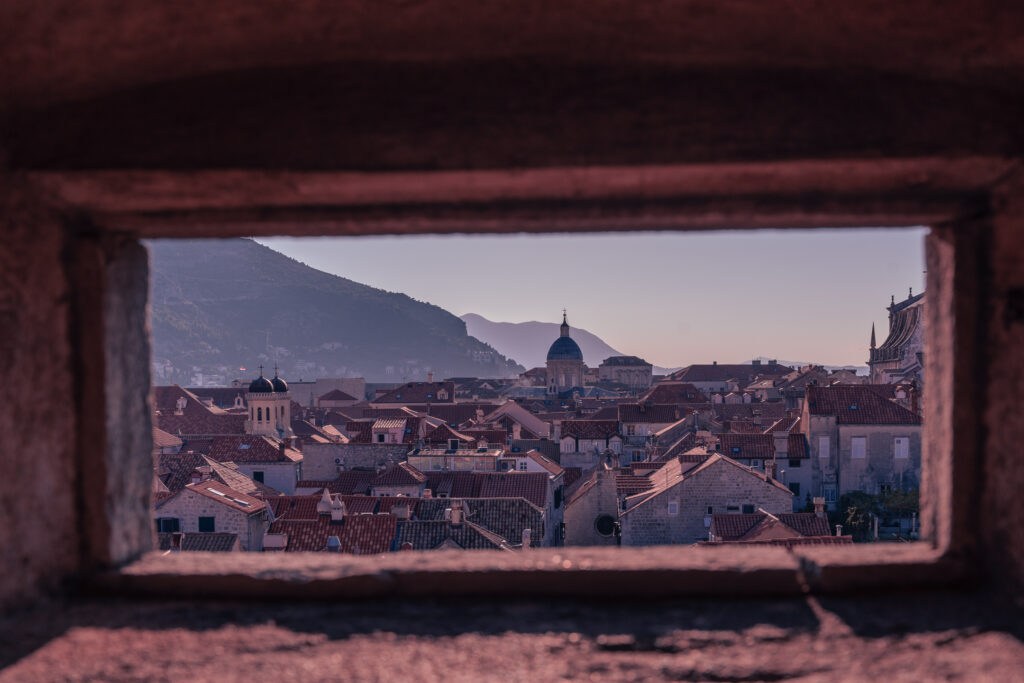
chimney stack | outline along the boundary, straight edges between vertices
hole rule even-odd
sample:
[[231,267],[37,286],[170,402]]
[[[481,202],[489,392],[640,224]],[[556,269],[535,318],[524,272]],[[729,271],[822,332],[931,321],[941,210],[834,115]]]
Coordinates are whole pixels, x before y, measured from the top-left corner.
[[825,518],[825,501],[824,497],[814,497],[812,500],[814,508],[814,513],[817,517],[821,518]]
[[340,546],[340,540],[338,536],[331,536],[327,538],[326,548],[327,552],[334,553],[340,553],[341,549]]
[[524,528],[522,531],[521,542],[523,551],[530,549],[532,530],[529,528]]
[[457,527],[462,526],[463,516],[463,505],[461,501],[453,501],[452,506],[450,509],[450,522],[452,526]]
[[318,515],[326,515],[331,513],[332,499],[327,489],[324,489],[320,502],[319,500],[316,507]]
[[428,371],[427,375],[428,379],[428,382],[433,383],[433,373],[432,371]]
[[843,529],[842,525],[838,524],[836,526],[836,535],[837,537],[842,536],[842,529]]
[[333,499],[330,512],[332,523],[337,522],[343,522],[345,513],[345,505],[341,498],[340,494]]

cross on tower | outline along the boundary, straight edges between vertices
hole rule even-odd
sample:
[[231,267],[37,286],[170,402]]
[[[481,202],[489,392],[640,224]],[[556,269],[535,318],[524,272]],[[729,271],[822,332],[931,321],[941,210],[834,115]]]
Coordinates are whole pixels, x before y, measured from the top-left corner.
[[262,378],[263,375],[263,364],[259,365],[259,373]]

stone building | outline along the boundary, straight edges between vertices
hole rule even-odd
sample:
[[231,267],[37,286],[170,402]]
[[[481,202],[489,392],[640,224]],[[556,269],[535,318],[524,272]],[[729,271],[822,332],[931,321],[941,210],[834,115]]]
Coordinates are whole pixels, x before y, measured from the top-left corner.
[[876,494],[891,489],[909,490],[919,488],[921,479],[922,433],[922,417],[894,401],[896,387],[892,385],[838,385],[830,387],[808,387],[800,428],[807,437],[813,471],[811,495],[822,495],[831,508],[840,496],[853,490]]
[[873,384],[892,384],[916,382],[919,387],[923,380],[924,320],[925,292],[912,296],[912,289],[908,294],[908,298],[898,303],[893,299],[889,307],[889,332],[881,346],[876,347],[875,329],[872,325],[868,365],[870,370],[869,381]]
[[598,368],[598,379],[619,383],[628,387],[633,391],[640,391],[648,389],[652,384],[653,365],[638,357],[634,356],[612,356],[604,360]]
[[609,546],[618,544],[618,518],[620,507],[615,471],[606,465],[599,465],[591,475],[571,493],[567,500],[564,512],[565,536],[564,543],[568,546]]
[[649,476],[654,488],[626,498],[626,508],[620,515],[622,546],[671,545],[679,544],[688,545],[707,540],[711,516],[720,513],[753,513],[760,508],[774,515],[792,511],[792,492],[779,482],[716,452],[701,463],[682,463],[674,459]]
[[297,481],[303,479],[303,453],[288,446],[285,442],[265,436],[225,436],[214,438],[210,444],[209,457],[217,462],[234,464],[239,472],[253,480],[289,495],[294,494]]
[[581,350],[578,345],[570,336],[570,330],[565,312],[563,315],[563,321],[560,327],[560,337],[553,342],[548,352],[546,360],[547,382],[547,394],[559,394],[584,385],[584,376],[586,371]]
[[562,466],[577,466],[592,467],[607,450],[619,456],[623,451],[623,440],[620,432],[618,420],[564,420],[560,426],[559,448]]
[[249,413],[245,428],[247,434],[276,437],[282,439],[292,434],[291,425],[291,396],[287,383],[276,373],[272,381],[263,376],[263,367],[259,366],[259,376],[250,383],[246,397]]
[[216,481],[203,481],[188,485],[176,493],[157,502],[155,506],[156,525],[159,532],[211,533],[220,532],[236,534],[243,550],[262,551],[262,540],[268,526],[269,515],[265,501],[240,492]]

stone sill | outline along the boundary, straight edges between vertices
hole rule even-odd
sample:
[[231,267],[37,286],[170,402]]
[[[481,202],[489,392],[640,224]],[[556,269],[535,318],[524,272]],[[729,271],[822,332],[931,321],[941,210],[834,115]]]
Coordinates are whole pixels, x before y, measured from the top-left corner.
[[120,596],[261,599],[327,599],[350,600],[406,597],[473,596],[643,599],[696,596],[786,596],[954,586],[969,578],[965,563],[941,554],[925,543],[864,545],[851,548],[810,547],[792,551],[771,547],[546,548],[527,552],[471,551],[400,552],[377,556],[328,555],[323,553],[151,553],[131,565],[92,577],[84,586],[85,592]]

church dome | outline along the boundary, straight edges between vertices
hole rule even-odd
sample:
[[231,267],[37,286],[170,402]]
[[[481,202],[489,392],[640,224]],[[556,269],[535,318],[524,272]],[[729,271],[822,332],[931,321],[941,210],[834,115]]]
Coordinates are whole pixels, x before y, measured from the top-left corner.
[[551,346],[546,357],[548,361],[557,360],[575,360],[582,361],[583,357],[582,353],[577,343],[569,337],[559,337]]
[[251,382],[248,391],[251,393],[271,393],[275,391],[273,383],[262,375],[262,372],[259,377]]
[[550,346],[547,356],[547,361],[560,360],[566,360],[583,361],[583,356],[578,344],[569,336],[569,327],[565,313],[563,314],[563,322],[560,327],[560,337]]
[[281,393],[288,392],[289,388],[286,382],[276,374],[271,383],[273,387],[273,391],[277,393]]

